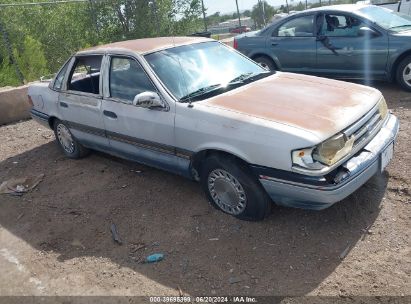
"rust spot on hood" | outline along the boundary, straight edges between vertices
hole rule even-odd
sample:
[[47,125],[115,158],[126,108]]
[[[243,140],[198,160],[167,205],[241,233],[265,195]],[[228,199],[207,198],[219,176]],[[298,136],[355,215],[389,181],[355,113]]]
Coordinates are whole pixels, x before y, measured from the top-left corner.
[[329,137],[349,126],[370,110],[378,101],[382,94],[378,90],[363,86],[345,82],[304,75],[278,72],[274,75],[207,100],[203,104],[207,106],[216,107],[288,125],[307,130],[315,134],[320,138]]

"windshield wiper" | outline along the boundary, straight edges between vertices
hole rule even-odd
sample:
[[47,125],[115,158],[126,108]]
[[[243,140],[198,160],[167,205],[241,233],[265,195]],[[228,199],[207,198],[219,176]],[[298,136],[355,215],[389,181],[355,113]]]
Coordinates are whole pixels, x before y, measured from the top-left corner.
[[253,72],[247,72],[249,73],[244,73],[233,79],[228,83],[232,84],[230,83],[241,82],[243,81],[254,74]]
[[190,102],[198,100],[202,96],[214,93],[217,91],[221,91],[224,92],[232,89],[242,85],[246,83],[260,79],[272,74],[275,72],[268,72],[254,73],[250,72],[242,74],[237,77],[233,79],[226,85],[219,84],[215,84],[201,88],[186,95],[179,99],[180,102]]
[[229,84],[232,84],[240,82],[241,83],[254,81],[265,77],[273,74],[275,72],[267,71],[263,71],[265,72],[256,73],[250,72],[242,74],[235,78],[230,81]]
[[221,84],[213,84],[199,89],[188,94],[179,99],[180,102],[185,102],[203,95],[207,94],[211,92],[219,89],[223,87],[222,86]]

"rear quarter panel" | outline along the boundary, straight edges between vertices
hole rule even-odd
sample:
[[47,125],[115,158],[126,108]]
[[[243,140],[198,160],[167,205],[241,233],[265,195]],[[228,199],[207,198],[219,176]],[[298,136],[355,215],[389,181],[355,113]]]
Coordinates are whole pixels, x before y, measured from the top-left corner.
[[246,36],[243,36],[239,38],[234,38],[237,40],[238,44],[238,51],[251,58],[257,54],[263,54],[268,55],[266,48],[266,37],[262,36],[254,36],[250,37]]
[[59,92],[53,90],[49,88],[49,83],[45,82],[41,82],[39,83],[35,83],[29,86],[28,95],[32,98],[33,102],[33,109],[43,113],[51,117],[55,117],[60,118],[58,106],[58,102]]

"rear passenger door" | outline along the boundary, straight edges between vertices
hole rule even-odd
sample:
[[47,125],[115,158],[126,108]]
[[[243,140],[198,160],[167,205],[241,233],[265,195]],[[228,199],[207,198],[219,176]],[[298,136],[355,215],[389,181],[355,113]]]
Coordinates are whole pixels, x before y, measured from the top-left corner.
[[89,55],[85,56],[79,56],[75,57],[71,65],[69,74],[59,96],[58,106],[61,117],[68,126],[73,135],[84,145],[91,148],[95,147],[100,148],[108,147],[109,143],[105,133],[101,112],[102,102],[102,90],[100,73],[103,55]]
[[316,59],[316,38],[314,34],[314,15],[310,14],[288,19],[276,27],[271,34],[266,43],[266,47],[274,58],[277,58],[281,66],[280,68],[282,71],[310,73],[315,69]]
[[153,108],[147,108],[133,104],[135,96],[144,92],[150,92],[159,93],[149,76],[136,58],[130,56],[112,55],[107,60],[105,79],[105,88],[103,104],[103,114],[106,131],[112,152],[151,166],[175,172],[178,165],[178,161],[175,155],[174,121],[175,113],[174,105],[164,103],[165,107]]

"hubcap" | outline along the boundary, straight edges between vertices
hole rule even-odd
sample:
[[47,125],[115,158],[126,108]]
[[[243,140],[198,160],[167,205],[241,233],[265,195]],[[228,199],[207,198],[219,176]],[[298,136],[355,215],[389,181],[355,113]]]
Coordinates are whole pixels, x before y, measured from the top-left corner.
[[210,193],[213,200],[221,209],[230,214],[237,215],[244,211],[246,207],[247,200],[244,189],[238,180],[232,175],[226,171],[222,169],[215,169],[209,174],[208,179],[208,188]]
[[403,73],[403,79],[408,86],[411,86],[411,63],[410,63],[404,68]]
[[57,127],[57,133],[58,139],[60,143],[63,148],[67,153],[72,154],[74,151],[75,150],[74,143],[72,136],[67,127],[62,124],[59,124]]

